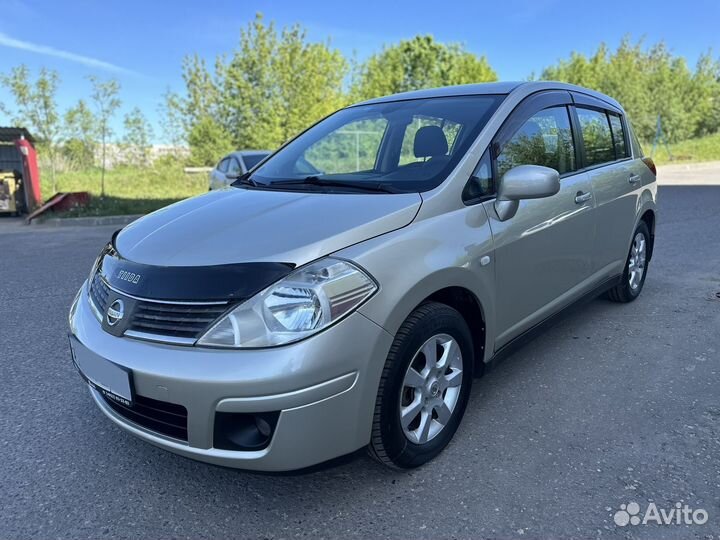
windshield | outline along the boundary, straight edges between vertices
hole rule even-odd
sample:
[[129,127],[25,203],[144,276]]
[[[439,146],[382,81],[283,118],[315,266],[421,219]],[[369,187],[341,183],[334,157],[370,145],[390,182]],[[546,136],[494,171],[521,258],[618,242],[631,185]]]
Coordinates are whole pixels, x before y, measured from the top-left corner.
[[279,187],[331,185],[335,187],[373,185],[401,192],[416,192],[429,190],[440,184],[463,156],[505,96],[495,95],[468,96],[419,99],[354,106],[339,111],[307,130],[280,150],[251,175],[255,184]]

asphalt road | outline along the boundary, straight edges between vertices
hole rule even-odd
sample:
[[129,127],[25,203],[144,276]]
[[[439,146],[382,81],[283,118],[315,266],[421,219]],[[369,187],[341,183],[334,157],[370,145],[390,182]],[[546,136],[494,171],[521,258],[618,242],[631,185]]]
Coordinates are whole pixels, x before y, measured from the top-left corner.
[[[656,250],[641,299],[625,306],[599,299],[581,307],[475,383],[468,411],[454,441],[438,459],[416,471],[397,473],[383,468],[361,454],[316,471],[298,475],[262,475],[208,466],[161,451],[120,431],[97,410],[71,364],[66,335],[66,316],[72,297],[87,274],[93,258],[114,229],[25,227],[12,220],[0,220],[0,538],[191,538],[224,537],[275,538],[587,537],[638,538],[720,537],[720,298],[720,186],[661,186]],[[632,502],[669,509],[677,502],[708,511],[705,525],[616,525],[612,517],[622,504]]]

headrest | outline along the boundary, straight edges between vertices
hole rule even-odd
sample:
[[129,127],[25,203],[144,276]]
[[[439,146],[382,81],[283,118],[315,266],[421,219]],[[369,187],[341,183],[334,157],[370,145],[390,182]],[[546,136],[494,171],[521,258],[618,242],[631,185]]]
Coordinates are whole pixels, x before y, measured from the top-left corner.
[[432,157],[445,155],[448,151],[448,145],[447,140],[443,131],[439,126],[423,126],[416,132],[414,142],[414,155],[418,158]]

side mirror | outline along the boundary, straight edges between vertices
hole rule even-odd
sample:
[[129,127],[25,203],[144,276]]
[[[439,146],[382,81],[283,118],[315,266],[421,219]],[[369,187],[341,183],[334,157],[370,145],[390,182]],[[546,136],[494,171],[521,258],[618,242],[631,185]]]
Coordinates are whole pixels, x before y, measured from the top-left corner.
[[543,198],[555,195],[560,190],[559,173],[554,169],[537,165],[520,165],[506,172],[501,179],[498,187],[495,208],[500,220],[504,221],[513,217],[517,211],[520,200]]
[[228,181],[233,182],[237,180],[242,175],[235,173],[231,173],[229,172],[225,174],[225,177]]

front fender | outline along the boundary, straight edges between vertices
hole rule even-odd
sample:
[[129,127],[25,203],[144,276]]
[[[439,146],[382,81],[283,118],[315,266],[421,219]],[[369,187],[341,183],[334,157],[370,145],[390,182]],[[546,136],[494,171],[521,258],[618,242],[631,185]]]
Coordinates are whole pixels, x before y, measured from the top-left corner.
[[359,309],[361,313],[394,335],[411,312],[432,294],[449,287],[461,287],[470,292],[478,302],[482,311],[486,328],[485,347],[485,361],[489,360],[493,349],[492,337],[495,330],[494,303],[494,258],[492,237],[486,213],[481,204],[415,222],[404,228],[339,251],[335,255],[356,262],[368,271],[380,285],[378,293]]

